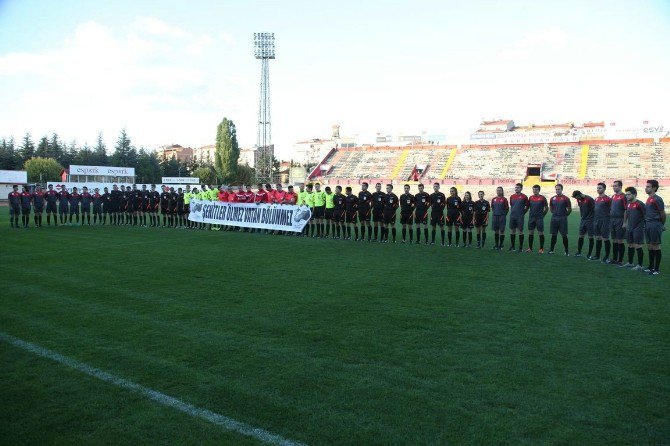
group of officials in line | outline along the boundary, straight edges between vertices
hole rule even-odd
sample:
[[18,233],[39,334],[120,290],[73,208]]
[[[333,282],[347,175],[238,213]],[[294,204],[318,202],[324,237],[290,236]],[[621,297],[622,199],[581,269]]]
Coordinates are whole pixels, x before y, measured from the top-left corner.
[[[570,198],[564,195],[562,184],[555,184],[555,194],[548,201],[537,184],[530,196],[524,194],[520,183],[515,184],[515,193],[506,198],[502,187],[496,188],[496,196],[488,202],[481,190],[476,201],[468,191],[461,198],[455,187],[450,188],[449,197],[440,191],[440,183],[434,183],[431,195],[419,183],[417,194],[411,194],[409,185],[404,185],[404,193],[398,197],[393,191],[393,185],[388,184],[384,193],[379,182],[371,193],[368,183],[362,183],[361,191],[355,196],[351,187],[336,186],[334,191],[317,183],[300,186],[296,193],[290,185],[285,191],[279,183],[274,190],[270,184],[259,184],[256,192],[249,186],[239,188],[204,186],[200,189],[162,186],[161,193],[155,187],[114,185],[111,191],[95,189],[92,193],[85,186],[80,193],[75,186],[70,193],[63,187],[56,192],[51,184],[45,192],[38,186],[32,194],[26,186],[21,193],[15,185],[9,196],[11,227],[20,228],[17,217],[22,216],[22,226],[28,229],[32,207],[35,226],[42,227],[42,215],[46,209],[47,223],[78,224],[81,213],[81,224],[91,224],[91,210],[94,224],[124,225],[207,229],[206,224],[191,222],[188,218],[190,202],[194,199],[225,202],[307,206],[311,209],[312,217],[300,236],[386,243],[397,243],[396,217],[400,207],[401,243],[420,243],[423,232],[424,243],[435,245],[439,227],[441,246],[472,247],[472,232],[476,234],[476,248],[484,247],[489,221],[494,234],[494,250],[502,250],[508,225],[510,232],[510,251],[533,253],[536,231],[539,239],[539,254],[545,253],[544,216],[551,212],[549,231],[551,236],[548,254],[553,254],[560,234],[565,253],[568,257],[568,217],[572,210]],[[586,258],[599,261],[604,246],[602,262],[658,275],[661,259],[661,240],[666,218],[663,199],[657,195],[658,180],[648,180],[645,187],[646,202],[639,201],[637,188],[627,187],[624,192],[622,182],[617,180],[612,183],[613,195],[607,196],[605,183],[598,183],[595,198],[576,190],[572,195],[581,210],[576,257],[582,256],[584,241],[588,238]],[[645,241],[648,248],[649,267],[643,267]],[[528,247],[524,250],[524,228],[528,229]],[[210,229],[239,229],[209,224]],[[624,263],[626,244],[628,249],[627,262]]]

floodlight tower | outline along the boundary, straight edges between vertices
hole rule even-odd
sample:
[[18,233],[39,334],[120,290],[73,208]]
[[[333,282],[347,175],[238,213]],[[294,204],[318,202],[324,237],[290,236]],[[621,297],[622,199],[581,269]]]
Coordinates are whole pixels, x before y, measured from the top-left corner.
[[275,40],[274,33],[254,33],[254,50],[255,58],[261,60],[261,74],[257,139],[256,147],[257,151],[257,161],[255,165],[257,179],[262,183],[272,182],[272,165],[274,156],[274,147],[271,140],[271,122],[270,99],[269,74],[269,59],[275,59]]

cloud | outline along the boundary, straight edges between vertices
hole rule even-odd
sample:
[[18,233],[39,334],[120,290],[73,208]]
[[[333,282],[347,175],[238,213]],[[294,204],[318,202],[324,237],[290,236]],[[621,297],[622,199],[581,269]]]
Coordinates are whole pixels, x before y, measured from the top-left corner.
[[566,35],[564,31],[557,27],[547,27],[530,30],[522,37],[516,41],[509,44],[499,50],[498,56],[505,59],[512,59],[517,60],[528,59],[535,55],[542,53],[561,51],[565,46],[566,40]]
[[236,39],[230,34],[225,32],[220,32],[218,36],[220,40],[230,46],[236,45],[237,43]]
[[139,17],[135,19],[133,26],[136,30],[155,36],[166,36],[182,38],[183,37],[189,37],[189,33],[186,32],[179,27],[170,25],[160,19],[153,17]]
[[56,131],[66,138],[76,137],[80,142],[93,141],[98,131],[103,130],[111,147],[120,128],[127,127],[138,144],[156,146],[165,142],[200,143],[201,139],[209,140],[217,119],[222,115],[221,98],[231,101],[242,95],[237,91],[247,87],[237,82],[226,83],[226,75],[238,75],[212,70],[211,63],[206,56],[215,39],[200,32],[192,33],[152,17],[139,17],[124,29],[114,29],[93,21],[82,23],[53,50],[33,53],[21,52],[0,54],[0,81],[9,93],[8,99],[13,105],[12,112],[0,111],[0,135],[19,135],[27,131],[37,135]]

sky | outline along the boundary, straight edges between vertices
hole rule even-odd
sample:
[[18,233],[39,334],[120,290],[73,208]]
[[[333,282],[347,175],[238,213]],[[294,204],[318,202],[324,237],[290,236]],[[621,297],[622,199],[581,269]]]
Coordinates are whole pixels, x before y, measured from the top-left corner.
[[225,116],[235,122],[240,146],[249,147],[256,143],[261,62],[253,58],[253,32],[275,32],[277,59],[270,61],[272,136],[279,159],[290,159],[294,141],[329,137],[332,124],[340,124],[342,136],[357,136],[360,142],[371,142],[375,134],[464,134],[477,127],[481,119],[510,118],[518,124],[585,121],[670,123],[670,0],[549,1],[349,1],[292,0],[278,1],[211,0],[207,1],[94,1],[0,0],[0,136],[18,139],[30,131],[34,139],[56,131],[65,141],[93,145],[101,131],[110,151],[124,127],[135,146],[149,148],[172,143],[195,147],[215,142],[216,126]]

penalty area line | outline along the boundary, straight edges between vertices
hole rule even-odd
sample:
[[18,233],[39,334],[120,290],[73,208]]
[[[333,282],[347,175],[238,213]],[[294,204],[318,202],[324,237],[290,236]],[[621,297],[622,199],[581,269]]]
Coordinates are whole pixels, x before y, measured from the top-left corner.
[[182,412],[192,417],[201,419],[214,424],[226,430],[250,437],[270,445],[285,446],[306,446],[306,444],[288,439],[260,428],[255,427],[226,416],[193,405],[171,396],[144,386],[65,356],[53,351],[2,332],[0,332],[0,340],[13,346],[63,365],[105,382],[141,395],[155,402]]

